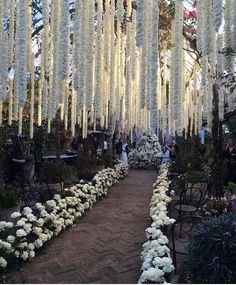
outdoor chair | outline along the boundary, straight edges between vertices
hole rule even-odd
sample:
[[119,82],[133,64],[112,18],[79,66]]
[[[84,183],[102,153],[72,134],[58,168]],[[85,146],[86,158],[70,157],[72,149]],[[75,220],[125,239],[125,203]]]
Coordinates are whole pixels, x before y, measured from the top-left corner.
[[204,197],[202,189],[198,187],[193,187],[194,185],[191,187],[190,187],[183,189],[182,190],[179,197],[179,200],[175,206],[174,205],[175,211],[176,209],[178,213],[178,217],[180,218],[186,213],[190,215],[196,214],[196,213],[201,205],[202,202]]
[[169,192],[173,190],[175,191],[175,195],[170,197],[172,198],[172,200],[169,204],[168,206],[169,214],[171,217],[172,209],[179,201],[180,199],[180,194],[183,190],[187,188],[187,184],[185,180],[181,177],[176,177],[174,180],[173,178],[169,186]]
[[45,200],[40,188],[39,185],[36,185],[33,179],[32,177],[32,179],[23,173],[18,173],[16,176],[15,181],[16,185],[21,189],[23,202],[24,202],[25,206],[31,206],[38,202],[44,202],[47,200]]
[[[197,216],[184,216],[186,217],[182,217],[174,222],[171,227],[170,230],[169,247],[171,251],[172,255],[173,263],[175,267],[175,275],[177,271],[177,267],[184,261],[184,256],[187,256],[188,252],[188,243],[194,232],[197,226],[203,223],[203,219],[201,217]],[[182,261],[179,257],[179,261],[177,265],[177,258],[178,254],[182,256]]]

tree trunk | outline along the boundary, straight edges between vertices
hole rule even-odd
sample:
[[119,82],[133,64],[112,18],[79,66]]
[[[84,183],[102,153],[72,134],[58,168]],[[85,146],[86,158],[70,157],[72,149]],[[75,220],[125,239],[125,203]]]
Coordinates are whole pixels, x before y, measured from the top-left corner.
[[222,160],[222,124],[219,118],[219,96],[218,89],[216,84],[214,84],[213,87],[213,113],[212,130],[213,148],[214,152],[213,153],[214,157],[213,174],[213,182],[214,192],[215,196],[220,197],[224,195],[222,185],[223,185]]

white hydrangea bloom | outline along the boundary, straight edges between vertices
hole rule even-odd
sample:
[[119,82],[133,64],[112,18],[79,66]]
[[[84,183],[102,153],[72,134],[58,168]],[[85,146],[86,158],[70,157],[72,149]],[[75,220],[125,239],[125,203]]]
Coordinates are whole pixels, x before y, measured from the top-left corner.
[[17,237],[23,237],[27,235],[25,231],[22,229],[18,229],[16,232]]
[[0,257],[0,267],[5,268],[7,267],[7,261],[2,257]]
[[11,214],[11,218],[15,219],[16,218],[20,217],[21,215],[21,213],[19,212],[15,212]]

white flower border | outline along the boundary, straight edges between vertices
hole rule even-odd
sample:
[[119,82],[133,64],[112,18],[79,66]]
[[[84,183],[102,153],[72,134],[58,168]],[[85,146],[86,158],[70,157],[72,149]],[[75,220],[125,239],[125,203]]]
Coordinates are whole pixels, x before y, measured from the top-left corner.
[[153,194],[150,205],[151,207],[150,212],[150,216],[153,222],[150,227],[146,229],[146,234],[148,241],[143,244],[143,250],[141,256],[143,262],[142,267],[142,273],[138,282],[139,284],[146,283],[166,283],[165,274],[170,273],[175,269],[172,263],[172,259],[170,255],[170,250],[167,245],[168,243],[168,239],[163,233],[161,229],[164,226],[170,225],[176,221],[168,217],[167,205],[172,199],[166,194],[169,189],[169,183],[167,175],[168,173],[168,166],[165,164],[161,166],[160,173],[156,181],[153,186],[154,186]]
[[13,260],[20,259],[25,261],[34,258],[36,254],[36,250],[40,248],[49,240],[53,238],[53,236],[58,236],[62,230],[73,224],[78,218],[82,216],[86,209],[91,209],[94,203],[101,197],[108,194],[108,189],[128,175],[128,167],[122,163],[118,163],[114,168],[108,168],[98,172],[94,177],[92,182],[86,183],[86,184],[82,181],[69,189],[65,187],[63,197],[57,193],[52,200],[48,200],[44,205],[37,203],[34,209],[27,207],[24,208],[22,212],[16,212],[11,215],[13,222],[0,221],[0,231],[2,239],[0,239],[0,252],[2,256],[0,256],[0,268],[6,268],[9,260]]

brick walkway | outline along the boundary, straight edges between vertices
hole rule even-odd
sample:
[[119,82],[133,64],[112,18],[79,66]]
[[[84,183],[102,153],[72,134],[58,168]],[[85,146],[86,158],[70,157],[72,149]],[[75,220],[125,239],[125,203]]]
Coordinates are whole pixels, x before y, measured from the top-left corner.
[[156,179],[157,174],[153,171],[129,170],[129,177],[122,181],[112,189],[107,198],[97,203],[91,211],[87,212],[85,216],[69,230],[67,230],[49,244],[44,254],[36,258],[30,263],[23,267],[22,271],[17,273],[17,282],[32,283],[136,283],[139,277],[141,264],[140,260],[141,246],[145,239],[145,229],[149,224],[148,218],[149,212],[149,205],[152,193],[152,185]]

